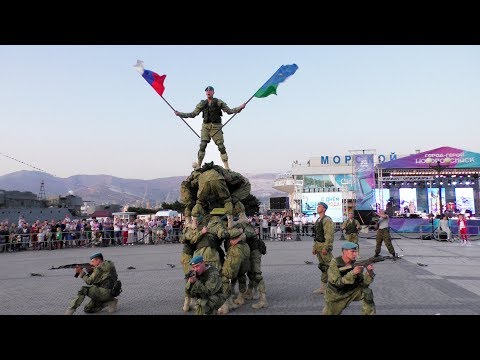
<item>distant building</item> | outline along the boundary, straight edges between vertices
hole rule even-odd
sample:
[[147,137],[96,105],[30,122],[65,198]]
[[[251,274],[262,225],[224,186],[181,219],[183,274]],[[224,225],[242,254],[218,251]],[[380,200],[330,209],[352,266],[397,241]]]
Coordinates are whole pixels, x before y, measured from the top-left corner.
[[80,211],[83,204],[82,198],[77,196],[72,195],[53,197],[49,199],[39,199],[36,194],[28,191],[8,191],[0,189],[0,221],[17,222],[21,214],[29,224],[37,220],[63,220],[67,214],[69,217],[82,215]]

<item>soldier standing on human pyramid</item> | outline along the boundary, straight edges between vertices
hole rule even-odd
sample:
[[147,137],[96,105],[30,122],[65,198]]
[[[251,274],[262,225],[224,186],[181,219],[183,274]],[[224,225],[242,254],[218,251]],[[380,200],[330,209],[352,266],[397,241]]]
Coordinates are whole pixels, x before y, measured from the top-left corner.
[[[182,241],[185,246],[181,256],[181,262],[186,273],[189,265],[193,267],[208,261],[204,258],[207,254],[199,255],[199,239],[210,239],[207,232],[211,235],[217,235],[223,242],[228,255],[224,264],[218,265],[222,281],[222,295],[227,299],[223,304],[216,301],[206,307],[198,305],[197,298],[196,314],[205,314],[228,313],[229,309],[237,306],[230,297],[231,293],[231,281],[249,270],[250,246],[245,242],[246,237],[243,233],[243,226],[234,230],[233,211],[237,214],[241,222],[247,221],[244,205],[241,201],[250,195],[251,186],[247,178],[238,173],[229,171],[228,156],[225,148],[222,128],[238,113],[245,108],[246,104],[254,97],[261,98],[274,94],[279,84],[295,73],[298,68],[297,64],[287,65],[282,65],[262,87],[244,103],[231,110],[224,101],[213,97],[214,89],[211,85],[205,88],[207,99],[200,101],[191,113],[183,113],[174,109],[163,96],[165,75],[160,75],[143,67],[143,61],[137,59],[137,63],[134,67],[190,129],[201,139],[198,160],[194,166],[194,171],[182,184],[180,190],[182,202],[186,205],[186,228],[191,228],[183,231]],[[198,229],[199,218],[209,214],[216,215],[214,209],[221,207],[227,216],[227,231],[217,231],[215,224],[208,222],[207,228]],[[202,167],[202,163],[205,156],[206,147],[212,138],[218,147],[225,171],[212,163]],[[195,283],[195,277],[190,277],[187,281],[183,310],[188,312],[190,305],[190,299],[202,294],[190,290],[191,284]],[[183,118],[195,118],[201,111],[204,115],[200,137]],[[256,261],[256,269],[250,269],[255,277],[255,283],[263,295],[265,294],[263,280],[260,275],[260,261]],[[259,308],[267,306],[266,297],[262,296],[258,305],[253,308]],[[234,115],[222,125],[222,112]],[[215,265],[206,264],[211,271],[217,271]],[[236,237],[232,232],[241,230],[242,234]],[[215,296],[220,296],[220,291],[215,286]],[[246,291],[246,284],[242,283],[242,290]],[[212,292],[206,288],[206,294]],[[215,306],[215,309],[208,306]]]
[[174,111],[175,115],[184,118],[193,118],[202,112],[203,120],[201,132],[201,138],[200,147],[198,153],[198,161],[197,166],[200,168],[204,159],[206,148],[212,138],[220,152],[220,156],[225,168],[229,170],[228,156],[224,142],[222,127],[222,111],[228,114],[235,114],[240,112],[246,107],[246,102],[235,108],[230,109],[224,101],[213,97],[214,93],[214,88],[211,86],[207,86],[204,90],[208,99],[200,101],[192,112],[186,113]]

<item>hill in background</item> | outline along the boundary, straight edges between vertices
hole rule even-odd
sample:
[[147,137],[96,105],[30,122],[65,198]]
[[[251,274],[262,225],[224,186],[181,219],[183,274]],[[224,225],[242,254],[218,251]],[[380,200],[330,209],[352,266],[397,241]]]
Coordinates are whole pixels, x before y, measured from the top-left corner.
[[[65,178],[56,177],[39,171],[24,170],[0,176],[0,189],[7,190],[30,191],[35,194],[39,194],[42,180],[44,182],[45,192],[47,197],[51,196],[66,195],[70,192],[74,195],[79,196],[85,201],[93,201],[97,204],[127,204],[131,205],[138,201],[144,204],[148,201],[154,208],[159,207],[162,202],[172,203],[179,199],[180,184],[187,176],[158,178],[150,180],[120,178],[108,175],[76,175]],[[262,174],[242,174],[250,180],[252,187],[252,194],[258,198],[262,203],[267,204],[270,197],[286,196],[286,194],[272,188],[276,174],[270,173]]]

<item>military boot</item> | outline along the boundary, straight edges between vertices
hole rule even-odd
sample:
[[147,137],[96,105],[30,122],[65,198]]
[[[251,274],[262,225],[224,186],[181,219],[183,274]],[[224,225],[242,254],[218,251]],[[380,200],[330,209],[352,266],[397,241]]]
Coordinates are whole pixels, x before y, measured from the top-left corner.
[[229,312],[229,299],[227,299],[223,305],[218,309],[218,314],[223,315],[228,314]]
[[189,312],[190,310],[190,298],[189,296],[185,296],[184,301],[184,303],[182,309],[185,312]]
[[114,298],[114,299],[108,302],[107,302],[106,306],[106,310],[108,313],[112,313],[116,312],[117,308],[118,299]]
[[246,300],[252,300],[254,295],[254,289],[249,287],[245,293],[243,294],[243,298]]
[[229,310],[233,310],[238,308],[240,306],[238,305],[234,302],[234,300],[233,296],[230,296],[228,300],[227,299],[228,303]]
[[230,169],[229,167],[228,160],[228,156],[225,152],[225,154],[221,154],[221,156],[220,156],[222,161],[224,165],[224,168],[228,170]]
[[200,169],[201,166],[204,158],[205,156],[205,152],[199,151],[198,154],[198,158],[197,167],[195,168],[196,170]]
[[320,288],[317,289],[312,292],[315,293],[324,294],[326,287],[326,283],[323,283],[322,281]]
[[244,294],[247,292],[241,293],[243,292],[239,292],[239,295],[238,293],[237,297],[232,301],[239,306],[243,305],[245,303],[245,299]]
[[268,305],[266,297],[266,293],[264,292],[260,292],[260,294],[259,301],[251,306],[252,308],[257,309],[264,308],[268,307]]
[[74,308],[69,308],[65,311],[64,315],[73,315],[75,313],[76,309]]

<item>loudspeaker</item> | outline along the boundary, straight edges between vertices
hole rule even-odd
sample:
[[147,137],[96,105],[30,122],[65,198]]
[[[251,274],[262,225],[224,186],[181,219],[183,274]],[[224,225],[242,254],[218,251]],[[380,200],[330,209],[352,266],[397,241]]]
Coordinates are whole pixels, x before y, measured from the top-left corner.
[[270,209],[273,210],[282,210],[289,209],[289,204],[288,197],[272,197],[274,198],[270,198]]

